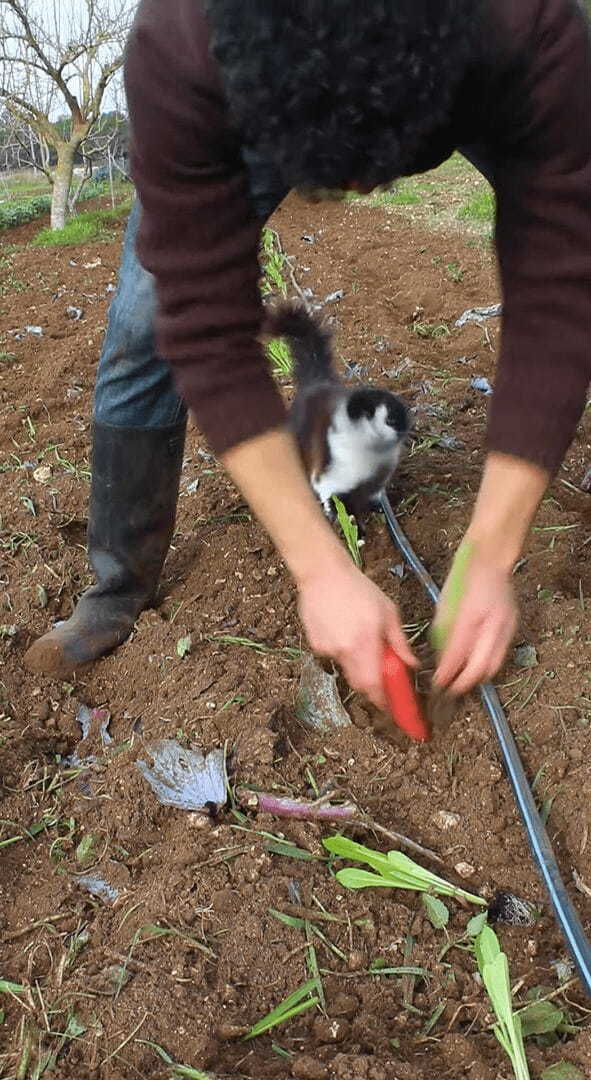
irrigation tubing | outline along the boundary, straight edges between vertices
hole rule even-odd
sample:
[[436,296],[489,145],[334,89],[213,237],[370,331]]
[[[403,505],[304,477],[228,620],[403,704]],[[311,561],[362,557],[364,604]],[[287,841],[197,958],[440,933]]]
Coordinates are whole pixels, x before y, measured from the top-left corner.
[[[556,918],[587,993],[591,998],[591,946],[561,876],[548,834],[538,812],[532,792],[520,758],[514,736],[496,691],[491,683],[480,685],[480,694],[493,726],[516,801],[524,823],[531,850],[548,893]],[[388,498],[384,495],[380,501],[390,536],[434,603],[439,599],[439,589],[411,546],[399,524]]]

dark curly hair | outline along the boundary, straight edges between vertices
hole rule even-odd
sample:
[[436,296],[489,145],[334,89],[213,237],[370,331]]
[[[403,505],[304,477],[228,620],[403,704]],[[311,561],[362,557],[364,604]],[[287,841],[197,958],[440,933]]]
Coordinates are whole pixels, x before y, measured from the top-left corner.
[[231,115],[245,142],[272,160],[288,187],[344,189],[353,181],[369,189],[405,175],[433,132],[446,123],[468,66],[476,61],[483,34],[480,25],[481,0],[206,0],[212,52],[221,67]]

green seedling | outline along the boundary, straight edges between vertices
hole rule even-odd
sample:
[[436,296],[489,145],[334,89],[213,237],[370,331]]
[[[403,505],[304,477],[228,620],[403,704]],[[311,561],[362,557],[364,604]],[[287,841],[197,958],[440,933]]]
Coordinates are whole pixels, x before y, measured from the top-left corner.
[[423,904],[428,920],[435,929],[444,929],[448,924],[450,915],[449,910],[443,902],[436,897],[428,893],[424,893],[422,897]]
[[474,543],[465,539],[460,546],[453,561],[446,587],[445,610],[432,625],[429,636],[432,647],[439,653],[443,651],[458,613],[461,601],[465,591],[467,571],[474,552]]
[[148,1047],[153,1050],[164,1063],[170,1067],[171,1071],[171,1078],[186,1078],[186,1080],[216,1080],[212,1076],[194,1068],[180,1064],[174,1062],[173,1058],[159,1045],[151,1041],[136,1039],[137,1043]]
[[327,838],[323,841],[324,845],[331,854],[369,864],[377,873],[372,873],[354,868],[347,868],[337,872],[336,877],[339,883],[350,889],[360,889],[370,887],[395,888],[424,893],[438,894],[465,900],[471,903],[486,907],[486,901],[480,897],[452,885],[419,865],[402,853],[396,850],[383,854],[339,835]]
[[267,346],[267,354],[272,366],[272,371],[275,378],[285,378],[291,376],[293,369],[293,362],[291,353],[287,342],[281,338],[275,338],[270,341]]
[[513,1012],[511,986],[507,956],[502,951],[496,933],[488,926],[484,926],[475,942],[475,952],[480,973],[486,990],[493,1006],[497,1021],[493,1029],[496,1037],[511,1062],[516,1080],[531,1080],[525,1052],[521,1019]]
[[317,987],[317,978],[311,978],[290,995],[273,1010],[254,1025],[246,1035],[244,1040],[249,1040],[265,1033],[282,1024],[319,1004],[319,998],[313,994]]
[[333,496],[333,502],[336,510],[338,522],[344,538],[346,545],[353,560],[359,568],[361,565],[361,557],[359,547],[359,530],[354,517],[348,514],[344,505],[336,496]]

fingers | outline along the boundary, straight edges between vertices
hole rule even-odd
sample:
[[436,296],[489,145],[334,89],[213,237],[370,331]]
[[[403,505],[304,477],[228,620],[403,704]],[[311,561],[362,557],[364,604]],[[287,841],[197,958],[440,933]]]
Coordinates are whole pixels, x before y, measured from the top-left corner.
[[386,629],[386,641],[393,649],[402,661],[408,666],[413,669],[417,669],[419,665],[419,661],[415,656],[400,623],[397,611],[394,609],[388,621]]
[[458,636],[454,631],[449,648],[444,655],[434,680],[438,686],[446,687],[453,696],[461,696],[480,684],[493,678],[502,666],[515,631],[516,621],[512,613],[503,610],[476,624],[467,621],[463,627],[458,627]]
[[461,613],[457,620],[447,644],[443,651],[442,655],[433,679],[435,686],[442,689],[448,689],[453,681],[465,665],[467,659],[471,654],[477,634],[479,619],[475,617],[466,616]]
[[371,639],[366,639],[362,646],[352,653],[348,651],[336,657],[351,688],[362,693],[381,711],[385,711],[387,706],[382,677],[382,665],[383,639],[378,635],[372,635]]

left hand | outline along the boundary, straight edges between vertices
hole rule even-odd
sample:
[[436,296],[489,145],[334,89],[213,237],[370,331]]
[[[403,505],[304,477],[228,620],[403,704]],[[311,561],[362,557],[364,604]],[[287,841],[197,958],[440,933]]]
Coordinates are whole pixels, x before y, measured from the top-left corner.
[[[463,695],[479,684],[493,678],[501,668],[517,628],[518,612],[514,591],[511,571],[501,568],[477,550],[472,556],[466,575],[466,585],[457,615],[434,676],[435,685],[455,696]],[[444,585],[435,621],[444,614],[446,603],[446,588]]]

